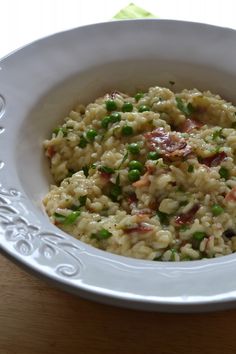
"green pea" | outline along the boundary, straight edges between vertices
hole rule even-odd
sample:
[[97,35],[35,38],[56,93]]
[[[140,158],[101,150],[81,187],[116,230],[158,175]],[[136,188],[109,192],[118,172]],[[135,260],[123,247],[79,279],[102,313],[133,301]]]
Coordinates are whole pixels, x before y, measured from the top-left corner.
[[150,111],[150,108],[149,107],[145,105],[141,105],[138,110],[140,112]]
[[140,148],[138,144],[136,143],[133,143],[129,144],[127,148],[130,153],[133,154],[139,154],[140,152]]
[[139,170],[137,169],[133,169],[128,172],[128,177],[129,181],[134,182],[140,179],[140,175],[141,175]]
[[211,208],[212,214],[215,216],[217,216],[223,213],[224,211],[224,210],[220,205],[216,204],[214,204]]
[[197,231],[193,233],[192,238],[192,245],[193,249],[194,249],[198,250],[200,246],[201,241],[206,237],[207,237],[207,234],[205,232],[199,231]]
[[106,105],[106,109],[109,111],[113,111],[117,109],[117,105],[115,101],[111,99],[107,100],[105,103]]
[[112,112],[110,116],[110,122],[113,123],[120,122],[121,118],[121,114],[118,112]]
[[222,166],[219,170],[219,175],[220,173],[221,178],[223,178],[227,180],[229,177],[229,172],[227,168],[223,167]]
[[134,96],[134,97],[137,103],[142,97],[143,99],[144,94],[145,93],[139,92]]
[[157,160],[159,158],[159,154],[157,152],[153,151],[152,151],[147,154],[147,158],[150,160]]
[[86,134],[86,138],[90,141],[94,141],[95,137],[97,136],[97,132],[95,130],[91,129],[89,130],[88,130]]
[[201,241],[208,235],[204,232],[200,231],[197,231],[192,234],[194,235],[192,235],[195,240]]
[[128,167],[129,165],[129,170],[139,170],[141,172],[143,170],[143,166],[142,163],[138,162],[140,161],[133,160],[131,162],[130,160]]
[[133,108],[133,107],[132,103],[128,102],[125,102],[122,107],[122,111],[125,112],[132,112]]
[[129,136],[133,134],[133,128],[131,126],[125,125],[127,126],[123,126],[121,132],[123,136]]
[[85,148],[86,147],[88,143],[84,136],[81,136],[80,139],[80,141],[78,145],[80,148]]
[[109,124],[110,122],[111,124],[111,121],[110,116],[106,116],[102,119],[101,124],[102,128],[107,129]]

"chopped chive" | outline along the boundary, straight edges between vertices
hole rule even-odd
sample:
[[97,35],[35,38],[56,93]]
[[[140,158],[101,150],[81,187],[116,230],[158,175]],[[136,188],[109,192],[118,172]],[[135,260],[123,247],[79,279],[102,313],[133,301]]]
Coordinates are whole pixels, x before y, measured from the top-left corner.
[[212,139],[215,140],[218,138],[222,138],[222,129],[214,131],[212,135]]
[[112,174],[116,171],[114,169],[107,166],[100,166],[98,169],[99,171],[105,173]]
[[84,165],[86,166],[82,167],[82,169],[86,178],[88,177],[89,173],[89,166],[88,165]]
[[153,261],[160,261],[162,259],[162,255],[154,258],[153,257]]
[[99,230],[96,234],[92,234],[91,237],[94,238],[98,239],[99,240],[107,239],[112,236],[112,233],[105,229],[103,229]]
[[191,228],[187,225],[182,225],[179,227],[179,231],[184,232],[188,230],[189,229]]
[[81,196],[79,197],[80,207],[82,207],[86,205],[87,197],[87,195],[83,195],[85,196]]
[[169,215],[160,211],[157,211],[157,215],[161,224],[165,225],[169,225]]
[[117,202],[118,198],[122,193],[122,188],[118,185],[114,184],[116,185],[112,185],[109,195],[111,199],[113,202]]
[[81,136],[80,139],[80,141],[78,145],[80,148],[85,148],[86,147],[88,143],[84,136]]
[[170,85],[175,85],[175,82],[171,80],[169,82]]
[[170,260],[173,261],[175,260],[175,255],[177,252],[177,250],[173,248],[171,250],[170,248],[171,254]]
[[120,175],[118,174],[116,178],[116,180],[115,185],[119,185],[120,183]]
[[74,223],[80,215],[80,211],[74,211],[72,212],[66,216],[58,213],[54,213],[55,220],[64,225],[70,225]]
[[186,199],[185,201],[181,201],[179,202],[179,206],[185,206],[189,203]]
[[219,170],[219,173],[222,179],[223,177],[226,181],[229,177],[229,170],[226,168],[222,166]]
[[127,151],[123,158],[118,168],[119,170],[120,168],[125,161],[126,161],[128,157],[128,153]]
[[179,192],[185,192],[184,187],[180,185],[180,186],[177,187],[176,191]]
[[70,205],[70,210],[77,211],[81,210],[80,209],[80,205],[75,205],[75,204],[71,206]]
[[54,134],[58,135],[59,132],[62,132],[64,137],[66,137],[68,133],[67,129],[64,127],[57,127],[59,128],[55,128],[53,131]]
[[191,103],[185,104],[183,100],[179,97],[176,97],[177,108],[183,113],[188,116],[189,115],[191,115],[194,111],[195,110],[192,104]]
[[189,173],[193,173],[194,171],[194,166],[193,165],[189,165],[188,167],[188,171]]
[[72,169],[68,169],[68,172],[67,177],[71,177],[76,171],[75,171]]

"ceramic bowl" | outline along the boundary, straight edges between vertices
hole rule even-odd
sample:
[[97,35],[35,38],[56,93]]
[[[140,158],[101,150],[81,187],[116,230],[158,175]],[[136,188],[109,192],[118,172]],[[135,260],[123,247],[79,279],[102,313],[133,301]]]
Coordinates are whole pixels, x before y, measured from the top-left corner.
[[51,131],[78,101],[86,103],[105,93],[115,89],[130,92],[156,85],[170,87],[170,81],[175,81],[175,90],[196,87],[201,90],[208,89],[221,95],[228,100],[236,103],[236,31],[202,24],[163,20],[136,20],[96,24],[53,35],[31,44],[11,54],[0,62],[0,249],[11,258],[28,269],[67,290],[84,297],[105,303],[139,309],[182,312],[214,310],[236,306],[236,254],[214,259],[186,262],[155,262],[133,259],[115,255],[96,249],[77,240],[63,232],[50,223],[42,207],[42,198],[48,191],[51,180],[48,163],[43,154],[42,141],[49,136]]

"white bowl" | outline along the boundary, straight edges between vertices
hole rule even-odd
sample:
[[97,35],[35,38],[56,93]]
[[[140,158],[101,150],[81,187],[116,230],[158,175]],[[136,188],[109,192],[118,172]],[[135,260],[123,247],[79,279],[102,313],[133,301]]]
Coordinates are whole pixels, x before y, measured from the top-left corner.
[[176,81],[175,89],[192,88],[207,89],[220,94],[229,101],[236,102],[236,31],[202,24],[160,20],[136,20],[91,25],[51,36],[31,44],[3,59],[0,63],[0,196],[0,245],[2,250],[16,261],[67,290],[90,299],[133,308],[164,311],[201,311],[228,308],[236,305],[236,279],[235,274],[236,254],[214,259],[179,263],[152,262],[127,258],[110,254],[87,245],[62,232],[50,223],[41,205],[42,198],[48,190],[50,179],[49,169],[42,148],[42,141],[49,136],[52,129],[68,112],[77,101],[86,103],[113,89],[131,92],[154,85],[168,86],[170,81]]

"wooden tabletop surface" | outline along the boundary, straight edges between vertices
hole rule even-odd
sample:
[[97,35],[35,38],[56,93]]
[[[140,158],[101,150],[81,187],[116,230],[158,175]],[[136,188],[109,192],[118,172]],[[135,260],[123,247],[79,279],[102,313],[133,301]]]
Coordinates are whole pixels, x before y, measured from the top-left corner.
[[205,354],[211,353],[236,354],[236,337],[234,328],[236,328],[236,310],[227,311],[204,314],[167,314],[138,311],[116,308],[87,301],[57,289],[28,274],[0,254],[0,354],[68,354],[72,353],[87,354],[133,354],[137,353],[154,354],[174,354],[178,353]]

